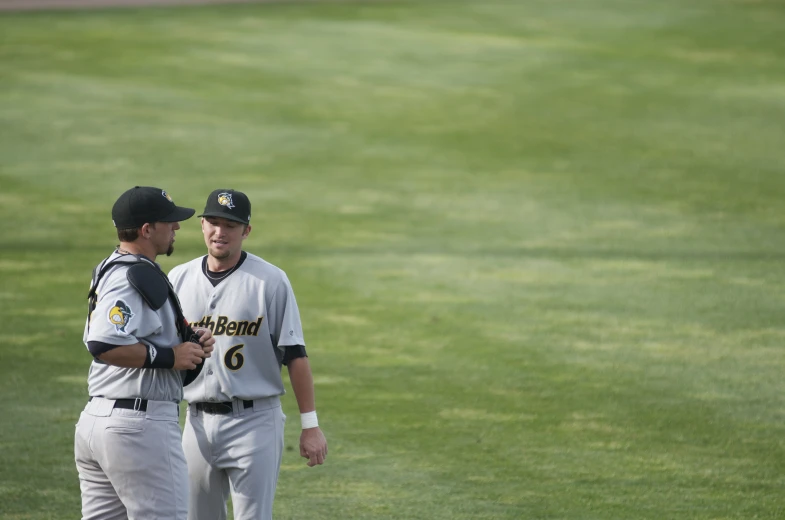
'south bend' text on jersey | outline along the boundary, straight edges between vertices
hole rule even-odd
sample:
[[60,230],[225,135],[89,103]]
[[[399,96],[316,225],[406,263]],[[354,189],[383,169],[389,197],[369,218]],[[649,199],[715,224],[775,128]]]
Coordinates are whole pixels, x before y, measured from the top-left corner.
[[213,321],[213,315],[207,315],[196,321],[190,323],[192,327],[197,327],[209,328],[214,336],[257,336],[261,327],[264,317],[260,316],[254,321],[243,320],[239,321],[231,320],[226,316],[220,315],[216,317],[217,321]]

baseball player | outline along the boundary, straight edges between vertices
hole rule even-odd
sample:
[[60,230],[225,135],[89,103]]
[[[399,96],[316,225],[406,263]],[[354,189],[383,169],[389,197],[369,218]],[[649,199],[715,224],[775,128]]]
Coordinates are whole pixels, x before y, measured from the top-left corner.
[[186,464],[181,444],[178,402],[183,398],[183,385],[196,376],[204,358],[209,358],[215,341],[209,330],[203,330],[200,337],[187,325],[174,292],[165,275],[154,261],[159,254],[172,254],[177,222],[190,218],[196,210],[176,206],[169,195],[159,188],[137,186],[121,194],[111,210],[120,243],[116,250],[95,268],[90,290],[88,314],[83,340],[94,359],[88,375],[89,401],[80,416],[75,433],[75,460],[80,480],[83,519],[183,520],[187,518],[188,485]]
[[242,250],[242,243],[250,233],[251,204],[244,193],[220,188],[209,195],[201,223],[208,254],[175,268],[169,274],[183,305],[185,316],[193,325],[210,328],[216,341],[214,356],[207,360],[201,373],[184,393],[189,404],[183,440],[190,481],[189,520],[226,520],[226,501],[231,493],[235,520],[272,519],[273,502],[283,449],[284,416],[279,397],[285,393],[280,368],[286,364],[301,415],[300,452],[310,466],[322,464],[327,454],[327,441],[318,426],[312,376],[306,352],[299,312],[290,282],[282,270],[258,257]]

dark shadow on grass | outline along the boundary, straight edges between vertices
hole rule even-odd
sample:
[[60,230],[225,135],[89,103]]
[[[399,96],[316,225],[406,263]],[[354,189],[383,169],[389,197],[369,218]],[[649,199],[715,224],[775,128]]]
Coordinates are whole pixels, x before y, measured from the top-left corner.
[[286,245],[272,245],[264,248],[267,252],[279,255],[294,255],[307,254],[311,256],[383,255],[440,255],[470,258],[528,258],[573,261],[585,259],[615,260],[662,261],[703,261],[718,262],[727,261],[731,262],[744,261],[785,261],[785,251],[702,250],[653,250],[610,248],[538,248],[522,247],[454,248],[450,247],[412,248],[402,247],[389,249],[382,251],[376,248],[349,247],[345,248],[317,248]]
[[[167,7],[209,5],[215,4],[222,5],[298,3],[327,3],[332,0],[0,0],[0,11],[41,11],[75,9],[94,9],[148,7]],[[354,0],[358,2],[381,2],[386,0]],[[340,0],[345,4],[347,0]]]
[[[588,247],[584,248],[566,247],[487,247],[446,244],[442,246],[416,247],[379,245],[375,244],[365,247],[319,247],[278,243],[251,247],[247,249],[261,256],[351,256],[442,255],[460,258],[528,258],[564,261],[573,261],[585,259],[602,260],[673,261],[748,262],[785,261],[785,251],[671,249],[667,250]],[[12,251],[28,253],[50,252],[55,253],[69,252],[93,253],[98,257],[105,258],[112,250],[114,246],[76,244],[53,241],[23,243],[15,242],[0,242],[0,251]],[[180,250],[176,251],[172,258],[183,260],[205,254],[203,248],[181,246]]]
[[653,250],[610,248],[525,248],[491,249],[474,252],[478,254],[493,256],[509,256],[567,260],[592,259],[621,260],[670,261],[758,261],[781,260],[785,259],[785,251],[754,251],[732,250]]

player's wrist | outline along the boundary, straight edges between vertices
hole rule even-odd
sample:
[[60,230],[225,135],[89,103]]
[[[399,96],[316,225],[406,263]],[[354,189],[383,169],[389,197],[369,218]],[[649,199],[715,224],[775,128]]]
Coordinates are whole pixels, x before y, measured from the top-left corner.
[[143,368],[161,368],[170,369],[174,367],[175,361],[175,354],[173,349],[167,348],[161,348],[157,349],[151,345],[145,345],[146,349],[146,356]]
[[303,413],[300,414],[301,421],[301,425],[303,430],[318,427],[318,422],[317,415],[315,411]]

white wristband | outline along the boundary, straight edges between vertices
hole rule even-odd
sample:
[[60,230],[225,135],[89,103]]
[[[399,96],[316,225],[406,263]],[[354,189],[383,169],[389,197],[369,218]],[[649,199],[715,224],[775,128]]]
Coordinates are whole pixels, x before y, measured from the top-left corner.
[[300,414],[301,420],[302,429],[308,429],[318,427],[318,422],[317,415],[315,411],[309,412]]

